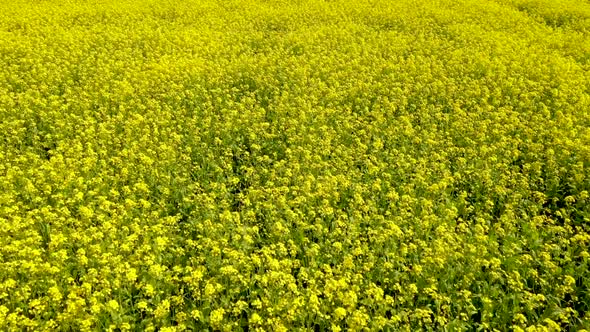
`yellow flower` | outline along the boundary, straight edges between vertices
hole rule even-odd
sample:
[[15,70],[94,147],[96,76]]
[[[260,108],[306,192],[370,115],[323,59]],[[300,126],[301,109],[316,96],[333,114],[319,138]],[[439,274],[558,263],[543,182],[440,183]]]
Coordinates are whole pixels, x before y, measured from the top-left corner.
[[210,322],[212,326],[218,328],[221,326],[221,322],[223,321],[225,310],[222,308],[214,310],[210,313]]
[[256,313],[254,313],[250,316],[250,320],[249,320],[252,324],[257,325],[261,323],[262,322],[262,318]]
[[126,277],[129,282],[132,282],[136,280],[137,278],[137,270],[133,268],[131,268],[127,270]]
[[340,320],[346,317],[347,313],[345,309],[341,307],[339,307],[334,310],[334,317],[336,320]]
[[60,301],[63,297],[60,291],[56,286],[53,286],[48,289],[48,293],[52,300],[58,302],[56,301]]
[[113,300],[109,300],[107,303],[107,308],[113,311],[118,311],[119,309],[119,305],[117,301]]
[[145,301],[139,301],[137,304],[137,308],[141,310],[143,310],[147,309],[148,305],[149,304]]
[[518,313],[520,314],[515,315],[514,318],[514,322],[516,322],[522,324],[526,323],[527,321],[526,317],[522,314]]
[[89,219],[94,215],[94,211],[90,208],[85,206],[83,206],[79,208],[79,212],[82,218]]
[[165,317],[169,312],[170,307],[170,303],[166,298],[159,303],[154,312],[154,316],[158,318]]

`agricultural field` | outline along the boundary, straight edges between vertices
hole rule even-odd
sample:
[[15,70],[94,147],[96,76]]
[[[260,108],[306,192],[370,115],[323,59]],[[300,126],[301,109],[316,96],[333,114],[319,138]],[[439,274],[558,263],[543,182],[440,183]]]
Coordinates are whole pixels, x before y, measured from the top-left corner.
[[582,0],[67,0],[5,0],[0,2],[0,331],[165,331],[590,331],[590,2]]

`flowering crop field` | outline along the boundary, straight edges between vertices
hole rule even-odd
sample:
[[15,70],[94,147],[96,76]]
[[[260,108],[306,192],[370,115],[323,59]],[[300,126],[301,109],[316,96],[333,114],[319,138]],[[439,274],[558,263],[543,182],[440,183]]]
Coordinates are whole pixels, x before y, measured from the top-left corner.
[[5,0],[0,2],[0,331],[590,331],[590,2],[581,0],[226,0]]

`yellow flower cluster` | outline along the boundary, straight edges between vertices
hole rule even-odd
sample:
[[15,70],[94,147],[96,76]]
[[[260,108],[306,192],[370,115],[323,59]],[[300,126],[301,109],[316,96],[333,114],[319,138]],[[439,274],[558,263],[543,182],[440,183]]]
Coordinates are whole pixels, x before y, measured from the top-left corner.
[[0,330],[5,331],[448,331],[590,331],[590,3],[578,0],[296,0],[100,0],[9,0],[0,2]]

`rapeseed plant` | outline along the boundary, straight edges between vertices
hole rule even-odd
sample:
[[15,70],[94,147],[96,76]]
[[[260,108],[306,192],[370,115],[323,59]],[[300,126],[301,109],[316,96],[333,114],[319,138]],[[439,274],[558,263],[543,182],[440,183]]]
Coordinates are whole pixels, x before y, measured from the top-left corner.
[[420,330],[545,331],[590,330],[590,204],[590,70],[590,4],[572,0],[452,0],[400,1],[170,0],[43,1],[9,0],[0,5],[0,330],[223,331],[411,331]]

